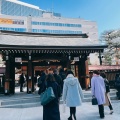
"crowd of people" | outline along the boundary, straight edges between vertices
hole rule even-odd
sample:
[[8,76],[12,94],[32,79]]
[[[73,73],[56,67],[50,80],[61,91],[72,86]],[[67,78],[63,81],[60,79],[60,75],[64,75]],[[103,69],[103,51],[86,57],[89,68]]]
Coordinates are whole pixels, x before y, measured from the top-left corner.
[[[60,120],[60,116],[59,105],[60,97],[62,97],[63,103],[65,100],[66,106],[68,106],[70,109],[70,115],[68,118],[68,120],[76,120],[76,107],[81,105],[84,97],[81,86],[77,77],[75,77],[72,71],[68,71],[65,73],[63,69],[60,69],[58,74],[58,70],[52,70],[50,69],[48,74],[46,75],[44,71],[42,73],[39,80],[38,79],[38,84],[39,88],[40,88],[38,93],[40,94],[44,92],[46,88],[45,82],[46,80],[48,84],[47,85],[48,87],[52,87],[55,94],[56,98],[46,105],[43,105],[43,120],[50,120],[48,119],[56,120]],[[105,117],[104,112],[104,106],[108,106],[110,110],[110,114],[113,114],[113,109],[109,95],[110,89],[108,79],[107,81],[105,73],[100,73],[97,71],[93,71],[93,76],[91,80],[91,86],[92,96],[95,96],[97,100],[98,104],[98,108],[100,116],[100,118],[104,118]]]
[[[38,94],[41,95],[48,87],[52,87],[53,91],[55,95],[55,99],[45,105],[43,105],[43,120],[60,120],[60,116],[59,105],[60,99],[61,97],[63,101],[70,109],[70,115],[68,118],[68,120],[76,120],[76,107],[81,105],[84,97],[81,86],[77,77],[76,78],[71,70],[70,70],[66,72],[61,68],[59,71],[56,69],[51,69],[51,67],[46,75],[45,71],[42,71],[40,75],[34,77],[34,83],[35,81],[34,88],[39,87]],[[104,119],[105,116],[104,111],[104,106],[108,106],[110,110],[110,114],[113,114],[113,109],[109,95],[110,90],[109,81],[108,79],[107,81],[106,74],[104,73],[99,73],[99,71],[95,71],[97,70],[93,71],[93,75],[91,79],[91,87],[92,97],[95,97],[97,100],[98,104],[98,108],[99,114],[101,119]],[[117,93],[118,99],[120,99],[120,74],[116,74],[115,84],[115,88],[116,88],[118,92]],[[24,80],[24,76],[22,73],[21,78],[21,83],[24,83],[23,78]],[[22,89],[23,85],[21,84],[20,90],[22,91]],[[47,81],[47,85],[46,83]]]

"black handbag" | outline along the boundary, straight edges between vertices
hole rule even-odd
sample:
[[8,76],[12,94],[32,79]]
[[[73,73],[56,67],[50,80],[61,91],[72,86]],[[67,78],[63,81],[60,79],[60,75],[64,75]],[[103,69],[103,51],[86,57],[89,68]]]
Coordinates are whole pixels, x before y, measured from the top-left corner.
[[98,105],[98,101],[97,101],[96,97],[92,97],[92,105]]

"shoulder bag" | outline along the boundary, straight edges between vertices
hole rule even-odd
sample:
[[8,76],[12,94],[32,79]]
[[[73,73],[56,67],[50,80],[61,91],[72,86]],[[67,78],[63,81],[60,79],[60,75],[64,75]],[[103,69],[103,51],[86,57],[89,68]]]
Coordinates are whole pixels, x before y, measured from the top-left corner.
[[40,95],[41,105],[46,105],[51,102],[51,101],[55,99],[55,95],[52,87],[47,87],[46,85],[46,90],[42,93]]

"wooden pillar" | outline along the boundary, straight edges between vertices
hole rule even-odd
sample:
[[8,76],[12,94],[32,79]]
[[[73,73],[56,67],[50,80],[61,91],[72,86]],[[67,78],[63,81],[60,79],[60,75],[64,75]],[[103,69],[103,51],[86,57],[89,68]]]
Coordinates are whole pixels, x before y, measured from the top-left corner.
[[71,57],[69,53],[67,60],[67,70],[71,70]]
[[10,71],[11,69],[10,74],[10,80],[11,78],[10,85],[10,93],[13,94],[15,93],[15,57],[11,55],[10,60]]
[[101,52],[99,52],[99,56],[98,56],[100,64],[101,66],[102,64],[102,59]]
[[28,72],[28,76],[27,81],[28,82],[27,87],[27,93],[32,93],[32,65],[31,54],[29,54],[28,63],[28,70],[27,68]]
[[9,94],[9,87],[10,73],[10,60],[8,52],[6,54],[6,63],[5,76],[5,86],[4,90],[6,91],[4,91],[6,96],[7,95]]
[[88,61],[88,60],[85,61],[86,73],[85,84],[86,90],[88,90],[90,82],[89,72]]
[[83,87],[81,88],[85,88],[86,87],[85,84],[86,70],[85,62],[86,60],[86,56],[84,55],[82,55],[79,62],[78,63],[78,74],[81,86]]

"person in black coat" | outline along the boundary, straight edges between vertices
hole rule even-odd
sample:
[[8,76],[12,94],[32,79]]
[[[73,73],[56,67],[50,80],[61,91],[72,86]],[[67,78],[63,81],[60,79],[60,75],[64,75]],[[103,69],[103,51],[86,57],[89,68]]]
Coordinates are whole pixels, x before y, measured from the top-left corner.
[[59,105],[60,94],[61,96],[60,92],[61,92],[59,88],[59,86],[55,80],[54,76],[52,74],[48,74],[46,77],[46,81],[45,79],[46,84],[44,84],[44,88],[42,92],[44,92],[47,86],[48,87],[52,87],[53,88],[53,92],[54,92],[56,98],[50,102],[48,104],[43,106],[43,120],[60,120],[60,116]]
[[118,99],[120,100],[120,74],[118,72],[115,77],[115,87],[117,90],[118,91],[117,94]]
[[64,79],[66,79],[66,75],[64,70],[62,69],[64,68],[60,68],[59,73],[60,77],[61,75],[62,81],[62,85],[61,90],[63,90],[63,85],[64,81],[63,83]]
[[23,92],[23,85],[25,81],[24,79],[24,75],[23,72],[20,76],[20,92]]
[[41,75],[38,79],[38,88],[39,86],[38,94],[41,94],[42,90],[43,92],[45,81],[46,75],[44,71],[43,72],[42,70]]
[[34,90],[36,90],[37,84],[36,86],[37,82],[37,77],[38,76],[34,75]]
[[55,69],[53,71],[54,75],[53,73],[56,83],[57,82],[60,87],[61,95],[62,93],[62,88],[63,84],[62,79],[60,75],[58,75],[58,71],[59,70]]

